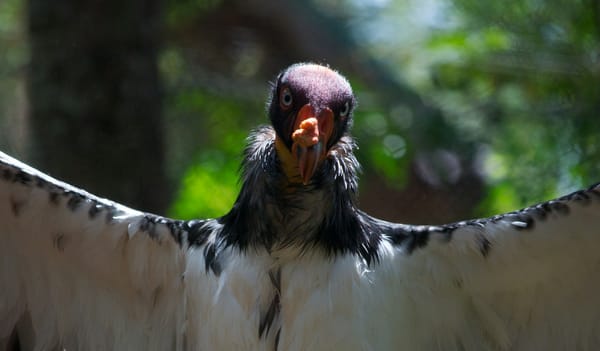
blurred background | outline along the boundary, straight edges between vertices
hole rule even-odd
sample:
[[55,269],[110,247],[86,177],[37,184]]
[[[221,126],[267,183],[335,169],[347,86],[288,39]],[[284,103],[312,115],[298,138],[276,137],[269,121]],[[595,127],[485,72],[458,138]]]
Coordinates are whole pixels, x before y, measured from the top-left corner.
[[440,223],[516,209],[600,181],[600,0],[513,0],[508,2],[469,0],[284,0],[280,1],[234,0],[1,0],[0,5],[0,149],[70,183],[133,207],[181,218],[222,216],[231,206],[238,191],[238,167],[249,130],[267,122],[265,107],[270,81],[289,64],[301,61],[324,63],[342,72],[351,82],[359,101],[353,132],[360,146],[357,155],[363,166],[360,187],[360,208],[388,220],[416,223]]

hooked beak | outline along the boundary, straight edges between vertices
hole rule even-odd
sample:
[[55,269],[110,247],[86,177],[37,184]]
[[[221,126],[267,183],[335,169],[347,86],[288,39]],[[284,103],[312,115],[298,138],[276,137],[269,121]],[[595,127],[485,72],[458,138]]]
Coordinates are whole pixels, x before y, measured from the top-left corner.
[[328,108],[321,110],[317,115],[310,104],[306,104],[298,112],[294,125],[294,131],[292,135],[292,153],[298,163],[300,175],[304,185],[308,184],[315,172],[318,166],[326,156],[327,152],[327,143],[333,132],[334,119],[332,110]]

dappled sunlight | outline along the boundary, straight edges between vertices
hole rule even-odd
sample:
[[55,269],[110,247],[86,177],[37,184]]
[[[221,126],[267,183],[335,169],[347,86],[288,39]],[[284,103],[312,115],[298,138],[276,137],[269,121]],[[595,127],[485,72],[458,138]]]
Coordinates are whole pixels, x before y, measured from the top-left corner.
[[[588,3],[512,1],[510,5],[469,0],[447,0],[407,1],[313,0],[301,5],[283,0],[261,8],[212,0],[166,1],[163,14],[162,43],[157,58],[162,94],[161,130],[164,138],[165,182],[170,184],[157,189],[170,203],[171,214],[178,217],[217,216],[226,212],[237,192],[238,167],[247,135],[256,126],[267,123],[265,108],[269,85],[281,68],[298,61],[319,61],[341,71],[350,81],[358,100],[352,132],[358,143],[357,156],[363,167],[361,187],[397,195],[421,192],[423,205],[436,202],[433,193],[449,191],[458,204],[465,198],[483,198],[480,204],[463,203],[461,213],[449,213],[447,219],[506,211],[564,193],[597,181],[600,174],[600,124],[598,120],[600,25]],[[27,41],[27,12],[22,0],[10,0],[0,3],[0,110],[0,148],[26,158],[39,152],[29,138],[29,105],[26,76],[31,54]],[[364,206],[376,214],[395,204],[365,198]],[[60,112],[52,110],[48,118],[48,130],[58,130]],[[124,96],[144,96],[142,92],[119,83]],[[99,101],[113,93],[100,90],[93,92]],[[65,97],[65,108],[78,105],[67,103],[89,100]],[[446,154],[454,161],[446,164],[434,155]],[[111,86],[98,84],[78,83],[90,89]],[[74,150],[81,148],[72,140],[62,140]],[[135,66],[131,70],[144,74],[152,70]],[[88,133],[110,133],[112,126]],[[138,143],[139,153],[145,153],[144,142]],[[117,182],[128,174],[119,174],[112,181]]]

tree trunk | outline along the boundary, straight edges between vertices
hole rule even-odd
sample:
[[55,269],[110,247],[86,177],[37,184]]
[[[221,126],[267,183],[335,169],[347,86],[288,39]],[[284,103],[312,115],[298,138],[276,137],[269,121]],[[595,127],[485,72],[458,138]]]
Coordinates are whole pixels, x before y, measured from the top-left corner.
[[127,1],[105,0],[30,0],[28,6],[28,26],[31,48],[31,60],[28,74],[28,94],[30,105],[30,122],[31,154],[34,164],[58,178],[97,194],[147,211],[160,212],[166,208],[169,193],[164,169],[161,91],[157,68],[157,52],[162,19],[160,0],[135,0]]

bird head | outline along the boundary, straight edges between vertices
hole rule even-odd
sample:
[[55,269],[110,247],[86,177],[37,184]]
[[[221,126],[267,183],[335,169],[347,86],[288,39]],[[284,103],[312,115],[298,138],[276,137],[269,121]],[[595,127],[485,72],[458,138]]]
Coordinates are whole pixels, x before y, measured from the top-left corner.
[[316,171],[326,158],[331,149],[347,131],[351,122],[353,109],[356,103],[350,84],[342,75],[327,67],[316,64],[301,63],[290,66],[280,73],[274,85],[269,103],[269,116],[276,133],[275,147],[278,155],[288,179],[308,184]]

